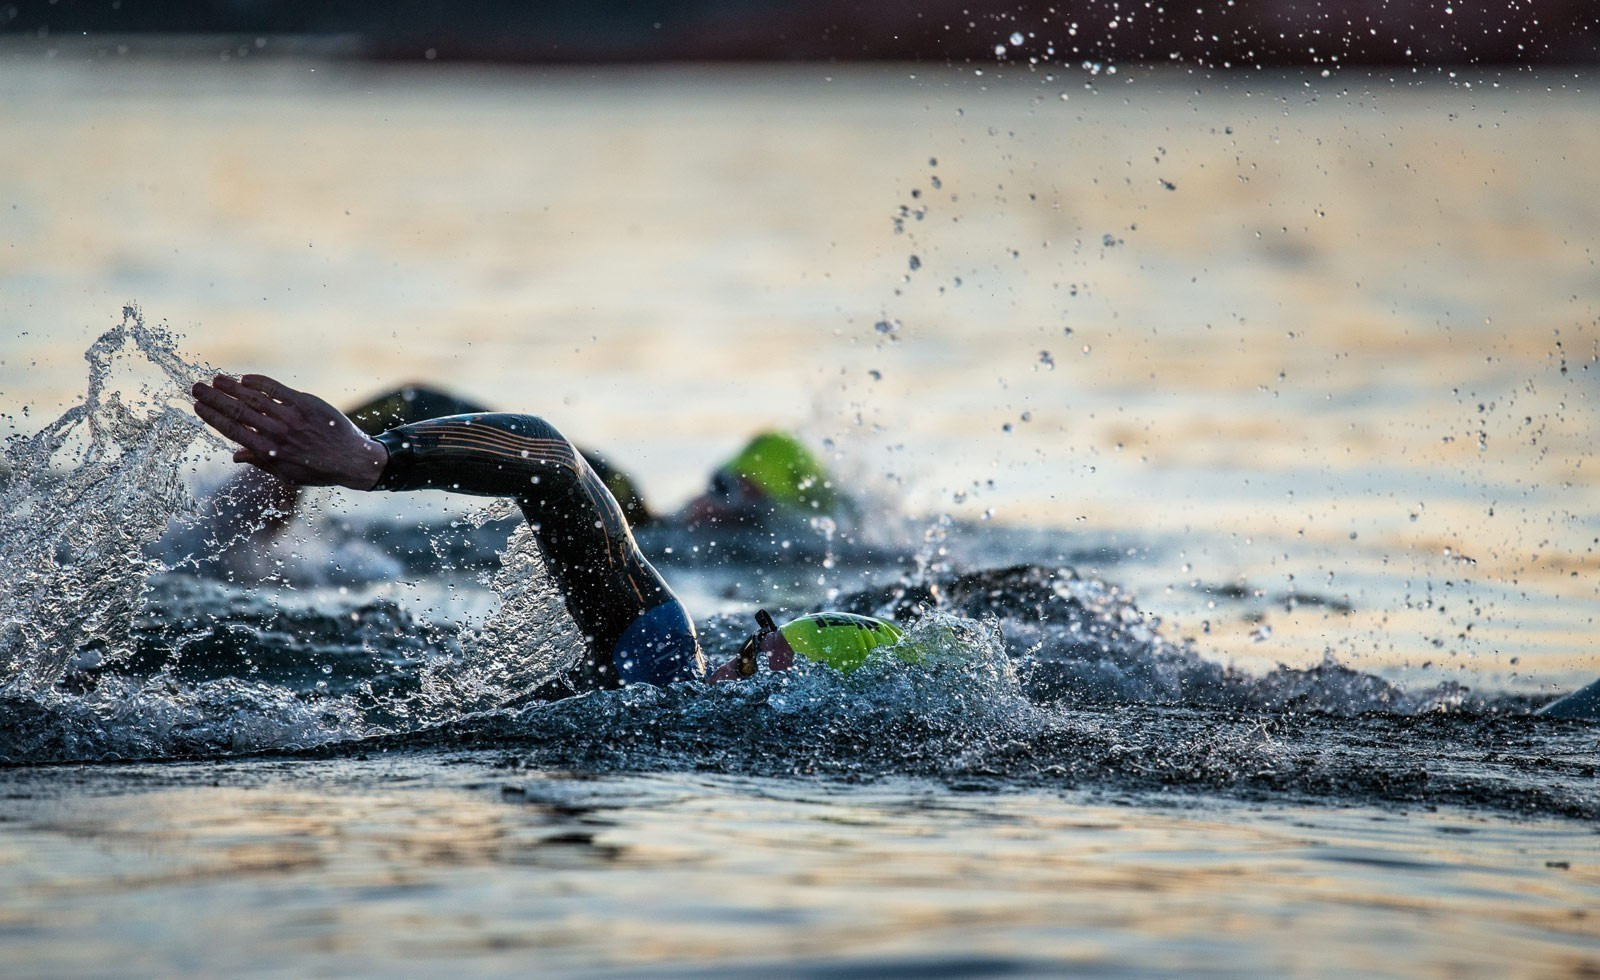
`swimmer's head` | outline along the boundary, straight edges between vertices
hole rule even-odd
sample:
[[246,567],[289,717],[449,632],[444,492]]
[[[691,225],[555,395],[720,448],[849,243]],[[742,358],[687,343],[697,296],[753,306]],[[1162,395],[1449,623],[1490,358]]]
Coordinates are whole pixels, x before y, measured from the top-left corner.
[[762,669],[787,670],[799,659],[825,664],[846,674],[859,667],[874,648],[892,646],[900,641],[904,634],[894,625],[871,617],[835,612],[810,614],[779,627],[765,609],[756,613],[758,631],[745,640],[737,657],[714,672],[708,679],[713,682],[751,676]]
[[767,432],[754,437],[737,455],[716,470],[707,491],[689,504],[687,516],[690,523],[756,521],[777,512],[800,515],[827,514],[836,509],[838,499],[826,469],[799,439],[785,433]]

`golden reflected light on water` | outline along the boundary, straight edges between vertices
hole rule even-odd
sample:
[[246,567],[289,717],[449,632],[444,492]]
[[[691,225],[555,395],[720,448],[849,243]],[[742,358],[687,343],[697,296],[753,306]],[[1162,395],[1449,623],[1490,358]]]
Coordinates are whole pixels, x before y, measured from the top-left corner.
[[[962,794],[911,785],[864,787],[683,776],[540,777],[408,777],[405,764],[347,768],[348,789],[318,781],[339,765],[305,763],[238,785],[178,788],[7,805],[16,821],[0,856],[0,917],[27,963],[58,965],[142,950],[159,960],[208,947],[215,921],[228,924],[221,961],[247,962],[274,950],[303,962],[370,970],[456,958],[503,965],[534,954],[542,966],[760,962],[980,951],[1138,969],[1214,964],[1267,969],[1481,970],[1494,963],[1537,971],[1560,965],[1563,950],[1600,942],[1600,927],[1588,913],[1600,884],[1590,836],[1575,827],[1520,826],[1489,818],[1208,804],[1195,798],[1135,808],[1035,794]],[[65,935],[81,928],[99,936],[93,949],[77,949]]]

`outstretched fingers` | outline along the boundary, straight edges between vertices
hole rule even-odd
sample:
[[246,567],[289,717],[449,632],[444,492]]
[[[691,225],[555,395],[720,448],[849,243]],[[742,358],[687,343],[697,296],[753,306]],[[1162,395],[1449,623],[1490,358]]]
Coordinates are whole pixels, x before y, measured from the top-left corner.
[[293,389],[265,375],[253,374],[243,374],[238,382],[241,386],[261,393],[279,402],[293,404],[307,397],[305,393]]
[[225,391],[219,385],[226,383],[221,375],[211,385],[200,381],[190,389],[196,401],[197,414],[202,406],[210,410],[212,416],[226,420],[236,425],[248,426],[261,431],[268,423],[263,415]]
[[259,430],[244,423],[236,415],[217,405],[206,395],[204,386],[196,385],[194,391],[196,399],[195,410],[197,415],[220,434],[244,447],[257,457],[273,456],[273,442]]
[[287,406],[255,389],[224,375],[218,375],[213,386],[254,412],[251,416],[240,415],[238,419],[259,430],[266,432],[281,433],[294,421]]

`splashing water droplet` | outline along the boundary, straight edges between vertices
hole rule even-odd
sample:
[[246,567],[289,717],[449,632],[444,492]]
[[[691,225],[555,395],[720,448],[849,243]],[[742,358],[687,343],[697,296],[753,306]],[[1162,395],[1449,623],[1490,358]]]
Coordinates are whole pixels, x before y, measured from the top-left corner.
[[[149,575],[161,566],[143,553],[173,518],[194,509],[180,470],[182,456],[205,431],[195,416],[167,402],[186,396],[188,387],[210,372],[179,359],[167,330],[147,327],[137,307],[125,306],[121,324],[99,337],[85,354],[90,366],[84,400],[31,437],[14,439],[3,454],[10,477],[0,488],[0,644],[0,684],[15,683],[32,690],[52,685],[83,648],[93,647],[112,659],[130,650],[132,625]],[[155,376],[143,384],[149,400],[125,399],[113,376],[129,373]]]

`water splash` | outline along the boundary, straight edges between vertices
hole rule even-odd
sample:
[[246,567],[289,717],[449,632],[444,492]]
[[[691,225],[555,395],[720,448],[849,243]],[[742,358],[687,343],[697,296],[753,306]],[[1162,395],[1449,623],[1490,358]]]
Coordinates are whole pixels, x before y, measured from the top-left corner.
[[[188,389],[213,370],[183,359],[169,330],[149,326],[136,306],[128,306],[120,323],[97,339],[85,353],[89,366],[83,399],[37,433],[8,441],[0,480],[0,699],[5,719],[0,758],[16,760],[158,756],[308,747],[432,725],[505,705],[573,663],[582,645],[525,527],[483,580],[490,612],[479,620],[444,624],[418,619],[402,606],[318,588],[330,564],[350,564],[350,545],[360,540],[317,514],[262,536],[266,519],[247,470],[211,494],[192,494],[186,474],[195,453],[224,447],[189,410]],[[361,552],[365,568],[398,574],[399,563]],[[503,511],[489,508],[474,523],[485,524]]]
[[1263,676],[1233,670],[1205,657],[1191,640],[1172,641],[1162,633],[1160,619],[1142,612],[1128,592],[1099,578],[1082,576],[1072,568],[1026,564],[959,574],[945,570],[930,576],[921,563],[898,585],[837,598],[835,609],[902,620],[931,609],[946,614],[995,621],[1027,695],[1035,702],[1075,707],[1138,704],[1281,711],[1312,711],[1348,716],[1371,712],[1407,714],[1481,706],[1481,700],[1454,683],[1408,693],[1384,679],[1328,661],[1310,670],[1281,667]]
[[[207,371],[178,357],[172,336],[164,328],[147,326],[137,306],[125,306],[121,323],[98,338],[85,354],[89,367],[84,399],[35,435],[12,437],[3,453],[8,474],[0,490],[0,688],[12,691],[49,689],[70,666],[126,656],[130,652],[131,628],[150,574],[159,567],[144,552],[175,516],[192,510],[193,502],[180,472],[183,455],[205,430],[192,414],[171,404]],[[126,400],[118,376],[125,373],[146,376],[137,400]]]
[[460,641],[461,653],[428,662],[417,699],[429,721],[443,721],[465,712],[492,710],[517,701],[577,662],[585,650],[584,642],[546,568],[531,529],[524,525],[513,534],[502,556],[499,569],[482,577],[482,582],[498,599],[497,606],[480,627],[463,629]]
[[1313,711],[1179,706],[1103,701],[1076,707],[1040,702],[1031,695],[998,623],[933,612],[911,629],[905,641],[933,654],[926,663],[908,664],[885,652],[848,676],[817,665],[761,675],[737,684],[629,688],[471,719],[380,746],[493,749],[504,768],[721,772],[783,778],[821,776],[857,782],[910,777],[938,780],[956,789],[1093,788],[1121,794],[1185,792],[1330,801],[1335,804],[1451,805],[1590,820],[1600,813],[1593,780],[1592,743],[1580,732],[1531,727],[1526,719],[1471,713],[1337,715]]

